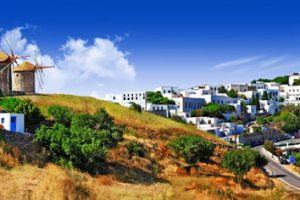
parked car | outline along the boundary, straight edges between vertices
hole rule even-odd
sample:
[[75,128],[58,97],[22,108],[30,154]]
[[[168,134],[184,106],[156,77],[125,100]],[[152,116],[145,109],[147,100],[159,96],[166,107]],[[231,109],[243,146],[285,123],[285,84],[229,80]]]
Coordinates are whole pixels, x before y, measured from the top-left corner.
[[279,159],[280,163],[283,164],[289,164],[288,160],[289,159],[284,156],[280,156]]
[[294,136],[294,138],[300,138],[300,133],[296,133]]

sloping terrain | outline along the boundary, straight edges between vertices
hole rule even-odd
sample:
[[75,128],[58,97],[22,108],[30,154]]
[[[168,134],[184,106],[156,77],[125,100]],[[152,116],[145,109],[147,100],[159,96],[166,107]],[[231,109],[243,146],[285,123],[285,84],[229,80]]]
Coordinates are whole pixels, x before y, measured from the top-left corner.
[[[103,174],[94,176],[75,170],[68,170],[64,169],[44,160],[42,148],[28,148],[31,150],[19,150],[13,142],[9,141],[11,145],[1,144],[0,153],[0,199],[124,199],[287,199],[298,199],[297,194],[286,191],[282,185],[278,186],[258,169],[252,169],[245,178],[247,183],[245,188],[241,188],[238,184],[234,182],[233,175],[221,166],[221,159],[225,152],[232,146],[210,134],[197,130],[194,126],[180,123],[148,113],[139,113],[119,105],[89,97],[82,97],[67,95],[39,95],[35,96],[24,96],[19,98],[30,98],[42,111],[47,116],[47,108],[52,105],[66,106],[77,112],[93,113],[100,107],[104,107],[108,113],[112,116],[117,124],[125,127],[124,141],[119,144],[117,148],[110,150],[105,163],[100,163]],[[217,144],[210,163],[198,163],[196,167],[187,167],[182,160],[175,159],[167,145],[170,140],[179,135],[192,134],[198,135]],[[125,147],[127,143],[133,141],[138,142],[144,145],[147,151],[144,157],[130,155]]]

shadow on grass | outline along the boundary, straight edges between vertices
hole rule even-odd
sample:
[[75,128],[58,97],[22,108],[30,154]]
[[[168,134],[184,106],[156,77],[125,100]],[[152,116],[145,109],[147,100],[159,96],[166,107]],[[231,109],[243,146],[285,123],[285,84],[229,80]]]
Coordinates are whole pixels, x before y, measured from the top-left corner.
[[101,166],[99,167],[101,174],[110,174],[115,175],[115,176],[118,180],[126,183],[139,184],[151,184],[160,182],[161,183],[167,183],[168,181],[157,177],[153,171],[148,171],[132,166],[127,166],[119,162],[113,162],[109,163],[101,163]]

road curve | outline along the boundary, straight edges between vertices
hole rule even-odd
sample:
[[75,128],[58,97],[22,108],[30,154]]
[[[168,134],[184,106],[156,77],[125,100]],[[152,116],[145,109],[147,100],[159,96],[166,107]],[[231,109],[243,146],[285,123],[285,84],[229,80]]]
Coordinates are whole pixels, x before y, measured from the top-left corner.
[[300,176],[286,168],[284,165],[280,164],[280,163],[276,157],[271,157],[271,154],[265,150],[262,146],[257,147],[253,148],[258,151],[267,158],[269,162],[264,168],[272,172],[274,176],[279,178],[279,179],[287,184],[292,187],[300,191]]

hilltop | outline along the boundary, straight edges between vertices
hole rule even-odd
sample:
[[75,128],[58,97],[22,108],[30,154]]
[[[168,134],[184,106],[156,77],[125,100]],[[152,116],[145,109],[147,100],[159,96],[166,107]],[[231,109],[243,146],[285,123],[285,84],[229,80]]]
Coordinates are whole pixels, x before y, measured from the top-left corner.
[[[296,195],[292,193],[287,193],[281,183],[274,182],[258,169],[253,169],[246,175],[247,185],[245,189],[233,181],[233,175],[223,168],[220,163],[221,159],[225,152],[234,147],[224,141],[208,133],[197,130],[194,126],[177,122],[145,112],[139,113],[116,104],[89,97],[83,97],[68,95],[35,95],[18,97],[29,99],[40,108],[46,119],[52,121],[47,111],[50,106],[55,105],[65,106],[78,113],[94,113],[99,107],[103,107],[113,118],[116,124],[125,128],[124,140],[115,148],[110,151],[105,162],[102,163],[102,175],[92,175],[76,170],[66,170],[43,159],[43,147],[35,147],[26,152],[20,151],[13,144],[9,145],[1,142],[0,161],[0,173],[4,181],[0,185],[0,199],[71,199],[254,199],[273,199],[278,196],[283,198],[289,196],[291,200]],[[215,151],[210,163],[198,163],[196,167],[189,168],[180,160],[175,159],[167,145],[174,138],[180,135],[198,135],[216,144]],[[129,154],[125,146],[133,140],[144,145],[147,153],[144,157]],[[30,154],[30,160],[24,156]]]

